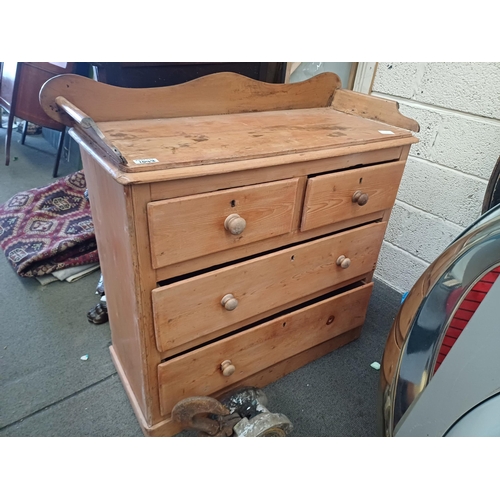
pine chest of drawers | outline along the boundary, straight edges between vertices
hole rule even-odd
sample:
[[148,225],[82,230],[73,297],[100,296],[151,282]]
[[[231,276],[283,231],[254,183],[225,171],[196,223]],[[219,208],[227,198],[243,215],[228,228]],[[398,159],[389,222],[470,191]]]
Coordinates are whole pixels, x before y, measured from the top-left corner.
[[411,143],[417,142],[410,130],[418,131],[417,123],[399,114],[397,104],[341,89],[336,74],[323,74],[299,84],[283,85],[263,84],[232,73],[220,73],[177,86],[151,89],[119,89],[73,75],[52,78],[41,91],[41,103],[48,115],[73,128],[69,132],[80,144],[107,296],[112,340],[111,355],[145,435],[172,435],[180,431],[169,417],[174,404],[188,396],[218,395],[241,385],[263,386],[360,336],[372,288],[372,276]]

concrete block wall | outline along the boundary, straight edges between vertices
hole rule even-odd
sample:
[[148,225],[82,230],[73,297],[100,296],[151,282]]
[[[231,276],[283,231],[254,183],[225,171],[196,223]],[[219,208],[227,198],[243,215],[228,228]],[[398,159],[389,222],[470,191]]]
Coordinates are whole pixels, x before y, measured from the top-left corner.
[[408,291],[426,268],[458,234],[479,216],[488,179],[500,154],[500,63],[412,63],[380,62],[377,67],[371,95],[398,101],[401,113],[418,121],[421,129],[417,136],[421,142],[412,146],[406,168],[391,217],[375,275],[400,292]]

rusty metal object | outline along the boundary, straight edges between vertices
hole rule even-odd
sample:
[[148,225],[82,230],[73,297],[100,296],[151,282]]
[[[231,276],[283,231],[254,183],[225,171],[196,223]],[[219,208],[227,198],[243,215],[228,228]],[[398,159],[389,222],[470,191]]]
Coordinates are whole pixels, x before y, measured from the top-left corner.
[[223,396],[220,401],[210,397],[190,397],[179,402],[172,410],[172,419],[186,428],[198,430],[202,436],[225,437],[235,436],[240,437],[283,437],[290,433],[293,427],[288,418],[284,415],[277,413],[271,413],[267,408],[267,397],[261,389],[250,387],[236,389]]
[[172,411],[172,419],[176,422],[180,423],[183,427],[200,431],[203,434],[209,436],[231,436],[233,432],[233,427],[235,423],[234,418],[223,418],[226,417],[233,417],[230,413],[229,409],[217,400],[210,397],[191,397],[183,400],[176,404]]

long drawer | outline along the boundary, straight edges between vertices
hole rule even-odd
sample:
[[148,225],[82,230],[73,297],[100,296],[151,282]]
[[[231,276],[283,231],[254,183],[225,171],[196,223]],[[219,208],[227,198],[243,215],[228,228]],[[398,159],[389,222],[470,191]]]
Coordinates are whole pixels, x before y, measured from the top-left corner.
[[161,411],[162,415],[168,415],[176,403],[187,397],[210,395],[295,355],[363,324],[373,284],[369,283],[360,287],[316,303],[201,348],[160,364],[158,370]]
[[308,180],[301,225],[301,230],[304,231],[392,208],[395,200],[404,169],[405,162],[400,161],[386,164],[354,169],[313,177]]
[[152,261],[153,267],[157,268],[259,241],[289,232],[292,228],[292,223],[296,202],[298,179],[273,182],[149,203],[148,208],[148,218],[150,234]]
[[156,340],[159,351],[164,352],[195,340],[202,342],[204,336],[229,326],[244,323],[261,314],[284,307],[288,304],[322,291],[326,292],[335,286],[372,271],[375,266],[387,223],[374,223],[296,246],[155,289],[152,294]]

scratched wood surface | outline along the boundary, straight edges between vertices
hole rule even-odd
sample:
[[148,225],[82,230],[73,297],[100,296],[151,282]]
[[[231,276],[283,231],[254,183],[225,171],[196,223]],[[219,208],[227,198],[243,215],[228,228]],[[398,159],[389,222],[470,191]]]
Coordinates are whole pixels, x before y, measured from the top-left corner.
[[[292,223],[295,210],[295,200],[299,179],[287,180],[219,191],[155,202],[148,204],[148,216],[150,232],[152,261],[154,269],[194,258],[237,247],[289,232],[292,228]],[[231,214],[236,214],[246,221],[246,226],[241,234],[234,235],[224,228],[225,219]]]
[[[412,137],[409,131],[338,112],[328,107],[299,110],[275,111],[255,113],[165,119],[100,122],[99,127],[109,142],[116,146],[129,164],[119,167],[129,172],[197,166],[261,158],[266,158],[319,150],[327,150],[342,147],[386,142],[399,138]],[[158,160],[149,164],[135,164],[134,161]]]
[[418,123],[414,120],[403,115],[399,111],[399,104],[398,102],[380,98],[344,89],[339,89],[335,94],[332,106],[336,110],[384,123],[410,130],[415,132],[419,132],[420,128]]
[[85,177],[89,193],[101,267],[105,282],[110,326],[115,353],[120,359],[123,370],[144,416],[145,421],[151,424],[159,420],[156,370],[156,366],[160,358],[154,347],[154,338],[150,289],[156,285],[155,273],[148,263],[150,259],[149,240],[144,234],[147,230],[145,207],[149,197],[149,186],[123,187],[116,183],[100,166],[94,159],[84,154],[83,159]]
[[68,126],[72,126],[73,122],[69,116],[57,106],[55,99],[61,95],[96,121],[133,120],[152,118],[170,118],[184,116],[201,116],[275,110],[312,108],[330,106],[335,92],[341,85],[339,77],[333,73],[323,73],[305,81],[291,84],[273,84],[261,82],[232,72],[222,72],[205,76],[182,84],[155,88],[123,88],[109,85],[76,75],[65,75],[48,80],[41,90],[40,97],[41,106],[50,117]]
[[[233,265],[156,289],[152,291],[155,328],[158,350],[166,351],[197,339],[203,342],[203,337],[213,332],[252,318],[266,311],[279,307],[312,293],[327,289],[337,284],[372,271],[375,265],[387,223],[376,223],[363,227],[354,229]],[[235,310],[227,311],[221,304],[221,298],[232,293],[239,303]],[[351,258],[351,266],[344,270],[335,263],[341,254]]]
[[[363,324],[373,284],[371,283],[306,307],[197,350],[178,357],[159,365],[158,370],[162,415],[168,415],[175,404],[186,397],[209,395],[279,362]],[[223,360],[230,360],[235,367],[235,372],[229,376],[223,376],[220,366]]]
[[[178,430],[168,418],[172,405],[187,395],[212,394],[243,384],[262,386],[359,336],[371,288],[370,283],[409,145],[418,141],[410,133],[419,126],[400,114],[395,103],[341,90],[336,75],[322,75],[296,85],[267,85],[236,75],[218,74],[178,86],[155,89],[120,89],[70,75],[49,81],[40,97],[49,115],[70,126],[85,158],[93,206],[97,207],[96,230],[105,279],[110,287],[110,322],[115,363],[144,432],[149,435],[171,434]],[[107,142],[127,157],[125,161],[103,150],[99,133],[92,138],[84,131],[85,121],[71,118],[70,110],[77,117],[87,115],[97,123]],[[247,226],[240,236],[229,236],[223,226],[226,216],[233,212],[246,219]],[[321,304],[319,297],[351,284],[357,286],[353,291]],[[351,190],[362,187],[370,197],[367,204],[353,206]],[[237,369],[232,376],[221,378],[220,363],[229,358]],[[227,294],[233,294],[239,304],[226,309],[220,301]],[[350,259],[350,266],[343,270],[336,262],[341,254]],[[60,95],[83,112],[78,114],[71,106],[61,107]],[[157,158],[153,164],[135,164],[133,160]],[[118,226],[113,210],[98,210],[115,204],[118,208]],[[159,286],[159,281],[173,278],[167,285]],[[332,311],[337,320],[327,326]],[[283,314],[284,310],[294,307],[294,313]]]
[[[304,206],[301,230],[305,231],[322,226],[391,208],[394,203],[402,176],[405,162],[396,162],[387,164],[356,169],[313,177],[308,180]],[[353,201],[352,197],[357,190],[368,196],[368,201],[361,206]]]

